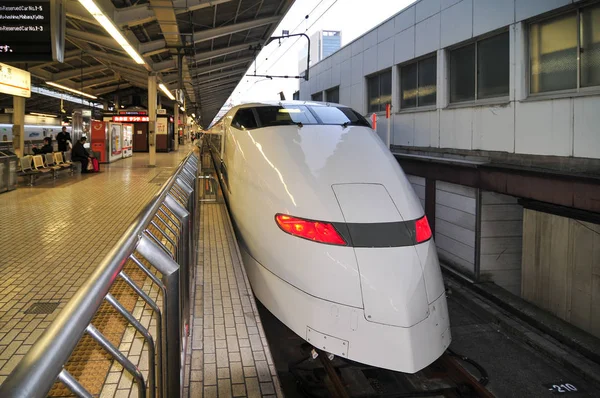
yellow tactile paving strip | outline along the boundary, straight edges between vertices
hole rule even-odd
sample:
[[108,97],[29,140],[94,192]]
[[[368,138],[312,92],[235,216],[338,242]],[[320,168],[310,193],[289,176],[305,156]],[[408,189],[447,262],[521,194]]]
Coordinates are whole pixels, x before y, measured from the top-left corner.
[[[141,210],[158,190],[165,179],[152,180],[161,173],[169,174],[190,149],[186,148],[176,153],[157,154],[157,168],[146,168],[148,159],[146,154],[135,154],[133,158],[125,159],[109,165],[103,165],[99,174],[68,176],[65,172],[56,181],[40,180],[35,187],[20,187],[16,191],[0,194],[0,314],[0,384],[2,382],[90,274],[96,265],[111,248]],[[60,302],[59,307],[50,315],[23,314],[34,302]],[[123,331],[115,329],[120,322],[105,322],[115,336],[106,335],[118,345]],[[101,362],[104,357],[93,349],[84,354]],[[74,371],[76,377],[85,370],[75,366]],[[103,366],[99,363],[87,366]],[[147,281],[143,284],[149,289]]]

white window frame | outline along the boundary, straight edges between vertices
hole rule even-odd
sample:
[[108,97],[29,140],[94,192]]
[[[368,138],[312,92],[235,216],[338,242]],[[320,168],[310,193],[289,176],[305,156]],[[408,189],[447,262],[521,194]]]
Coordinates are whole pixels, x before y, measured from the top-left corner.
[[[437,51],[397,65],[398,71],[398,104],[399,112],[401,113],[420,112],[433,110],[437,108],[438,97],[440,93],[438,85],[439,63]],[[402,108],[402,68],[413,64],[417,64],[417,90],[418,88],[418,63],[422,61],[430,59],[430,58],[434,58],[436,62],[436,100],[434,104],[430,105],[423,105],[425,106],[418,105],[418,95],[417,98],[417,105],[414,107],[410,107]]]
[[[581,87],[581,57],[579,56],[581,47],[581,36],[580,31],[581,25],[581,21],[580,17],[582,9],[589,8],[596,6],[600,6],[600,3],[593,3],[580,6],[564,11],[539,18],[531,19],[526,25],[526,52],[527,60],[526,64],[527,100],[538,100],[560,98],[566,98],[582,96],[596,95],[600,94],[600,85],[588,87]],[[531,26],[540,23],[561,17],[572,13],[576,11],[577,37],[577,84],[576,88],[570,89],[550,91],[535,93],[531,93],[531,72],[532,68],[531,63],[531,39],[530,34]]]

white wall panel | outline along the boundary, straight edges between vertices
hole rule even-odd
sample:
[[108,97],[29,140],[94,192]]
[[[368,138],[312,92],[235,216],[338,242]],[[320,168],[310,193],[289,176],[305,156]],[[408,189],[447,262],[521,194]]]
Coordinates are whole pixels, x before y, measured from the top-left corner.
[[477,36],[514,23],[515,18],[514,7],[514,0],[473,0],[473,36]]
[[353,60],[349,59],[342,62],[341,67],[341,82],[340,86],[344,87],[353,85],[352,84],[352,61]]
[[510,103],[505,106],[500,106],[478,107],[473,109],[473,149],[492,150],[497,151],[514,152],[514,141],[515,137],[514,128],[514,103]]
[[341,65],[339,64],[333,64],[331,71],[331,82],[332,86],[340,85],[341,81]]
[[[476,191],[471,187],[451,183],[443,181],[439,181],[436,183],[436,187],[438,190],[474,199],[476,198]],[[464,210],[468,211],[472,214],[474,214],[474,209]]]
[[422,0],[416,3],[416,21],[417,23],[439,12],[441,8],[441,0]]
[[463,0],[441,0],[441,10],[443,10],[454,5],[455,4]]
[[365,91],[365,85],[361,83],[362,84],[356,84],[351,87],[351,107],[358,112],[362,114],[366,114]]
[[440,46],[440,15],[436,13],[436,15],[419,23],[416,25],[415,54],[416,57],[438,50]]
[[414,113],[414,145],[420,147],[439,147],[439,117],[437,109],[429,112],[420,112]]
[[363,47],[365,50],[369,48],[375,47],[377,44],[377,30],[375,29],[366,34],[363,38]]
[[596,158],[600,158],[600,97],[583,97],[574,99],[574,156],[581,157]]
[[398,33],[413,26],[416,23],[415,18],[415,12],[416,6],[411,6],[397,15],[394,19],[394,24],[395,32]]
[[393,136],[392,143],[395,145],[399,145],[412,146],[414,141],[414,114],[408,113],[404,114],[397,114],[393,115]]
[[520,21],[531,17],[551,10],[560,7],[571,4],[571,0],[515,0],[515,8],[516,20]]
[[413,59],[415,56],[415,27],[411,27],[397,34],[394,38],[394,47],[395,63],[401,63]]
[[471,38],[473,33],[473,21],[472,17],[473,7],[473,0],[462,0],[462,1],[446,9],[441,12],[441,46],[446,47],[463,41]]
[[470,108],[460,108],[456,109],[442,110],[440,117],[440,148],[446,148],[471,149],[472,141],[472,116],[473,110]]
[[299,89],[300,91],[300,100],[309,100],[310,98],[309,87],[309,83],[304,80],[301,80]]
[[572,128],[573,113],[570,99],[557,99],[557,100],[522,102],[516,102],[516,109],[515,152],[544,155],[571,156],[572,152],[573,133]]
[[[357,78],[363,79],[365,75],[369,75],[378,71],[377,64],[377,58],[378,54],[377,49],[377,44],[375,46],[368,48],[362,53],[353,58],[353,84],[357,84]],[[358,78],[355,69],[355,59],[358,60],[359,58],[363,66],[360,76]]]
[[391,67],[394,63],[394,38],[390,38],[385,41],[379,43],[377,47],[377,70],[380,70]]
[[[351,86],[340,86],[340,90],[339,95],[340,93],[340,100],[339,98],[340,103],[347,106],[352,107],[352,90]],[[356,109],[357,113],[358,112],[360,110]]]
[[[339,54],[340,58],[340,63],[345,61],[351,59],[354,54],[353,54],[350,46],[348,46],[341,48],[337,53]],[[360,40],[362,43],[362,39],[357,39]]]
[[388,39],[394,35],[395,33],[394,20],[393,18],[378,27],[377,30],[378,43],[380,43]]
[[333,87],[332,80],[332,69],[330,68],[328,69],[327,69],[322,73],[323,79],[322,78],[323,89],[326,90],[332,87]]
[[354,56],[364,51],[364,39],[362,38],[360,38],[356,40],[350,45],[351,49],[351,55]]

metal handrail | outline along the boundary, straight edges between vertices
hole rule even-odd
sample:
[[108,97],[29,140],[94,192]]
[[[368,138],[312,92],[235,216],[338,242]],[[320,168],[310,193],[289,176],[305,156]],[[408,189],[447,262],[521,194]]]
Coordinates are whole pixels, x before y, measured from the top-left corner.
[[[175,172],[138,216],[116,244],[64,308],[0,386],[0,397],[46,397],[55,382],[59,379],[64,382],[79,396],[87,396],[80,390],[81,386],[63,368],[80,340],[86,332],[97,338],[96,331],[91,324],[92,320],[107,296],[112,285],[122,272],[125,264],[133,255],[135,250],[163,274],[163,303],[163,325],[157,324],[157,328],[163,328],[163,348],[168,358],[163,358],[163,372],[168,375],[156,375],[165,379],[160,396],[179,396],[181,389],[180,381],[181,369],[181,348],[185,346],[179,323],[186,325],[187,319],[182,320],[180,308],[189,307],[189,298],[182,294],[188,292],[190,262],[194,260],[193,249],[190,245],[191,237],[196,232],[188,227],[196,217],[197,188],[191,186],[192,192],[185,210],[171,199],[170,193],[175,184],[180,184],[178,177],[189,163],[197,165],[198,160],[194,152],[190,152],[180,163]],[[174,206],[168,209],[185,217],[180,219],[183,225],[179,244],[183,263],[178,264],[151,240],[145,232],[162,206]],[[140,396],[145,396],[146,385],[138,385],[138,391],[143,390]],[[140,267],[144,268],[139,261],[134,261]],[[184,214],[187,209],[189,218]]]

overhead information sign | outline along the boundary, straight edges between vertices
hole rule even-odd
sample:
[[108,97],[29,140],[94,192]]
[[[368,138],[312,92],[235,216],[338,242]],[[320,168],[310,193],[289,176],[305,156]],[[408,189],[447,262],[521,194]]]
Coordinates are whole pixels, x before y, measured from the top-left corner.
[[27,98],[31,98],[31,77],[29,72],[22,70],[6,64],[0,63],[0,93]]
[[0,60],[6,62],[52,61],[53,60],[62,61],[64,49],[64,18],[59,15],[62,11],[62,0],[0,0]]

